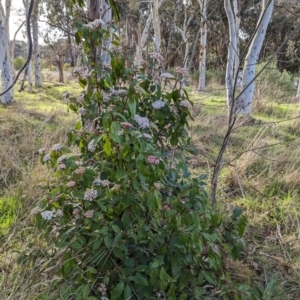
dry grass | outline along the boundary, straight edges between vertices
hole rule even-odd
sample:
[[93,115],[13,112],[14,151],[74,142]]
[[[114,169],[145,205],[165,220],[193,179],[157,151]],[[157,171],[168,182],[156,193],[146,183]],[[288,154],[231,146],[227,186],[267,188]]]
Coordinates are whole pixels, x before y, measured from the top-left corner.
[[[65,144],[67,139],[67,133],[76,119],[76,115],[67,113],[67,105],[61,95],[65,91],[72,91],[75,97],[80,88],[76,85],[66,85],[46,84],[42,88],[29,93],[16,94],[17,100],[9,107],[0,109],[0,196],[0,217],[0,299],[7,300],[30,300],[37,299],[44,287],[51,283],[55,266],[59,263],[59,259],[52,261],[46,247],[42,245],[39,238],[41,233],[32,227],[30,213],[34,202],[42,195],[45,184],[49,175],[47,168],[40,165],[37,150],[42,147],[49,148],[55,143]],[[28,258],[21,266],[16,262],[21,254]],[[6,214],[5,224],[2,218],[2,214]],[[37,261],[38,256],[41,260]]]
[[[300,299],[300,290],[298,282],[300,277],[300,190],[300,150],[299,146],[300,126],[300,113],[298,104],[291,101],[279,104],[273,103],[269,104],[261,101],[250,123],[240,119],[236,125],[224,157],[224,164],[220,177],[218,198],[220,206],[226,211],[230,211],[236,206],[241,206],[249,221],[249,226],[245,239],[247,243],[244,253],[244,258],[242,262],[229,264],[228,268],[232,276],[237,279],[249,276],[261,283],[265,290],[264,299]],[[197,104],[195,111],[196,118],[191,130],[194,144],[199,151],[199,155],[192,159],[193,173],[207,173],[210,180],[215,161],[227,130],[226,117],[225,98],[223,93],[201,94],[194,92],[191,96]]]
[[[242,207],[249,220],[249,226],[246,236],[246,246],[241,260],[236,262],[228,260],[225,265],[232,278],[241,281],[253,279],[262,285],[265,289],[263,300],[279,299],[300,299],[299,281],[300,277],[300,204],[299,200],[300,168],[300,150],[299,146],[300,122],[298,106],[292,103],[267,105],[261,102],[254,116],[254,122],[247,123],[239,119],[224,157],[224,166],[220,176],[218,200],[222,211],[229,212],[237,205]],[[0,250],[0,300],[25,300],[38,299],[38,295],[52,282],[55,270],[59,263],[59,256],[55,258],[51,257],[39,239],[40,232],[30,227],[30,216],[31,205],[42,193],[42,186],[48,175],[47,169],[38,164],[36,150],[40,147],[49,147],[57,142],[64,143],[68,129],[73,121],[67,113],[66,104],[61,97],[62,92],[70,90],[79,91],[78,87],[67,85],[50,85],[44,89],[28,96],[28,100],[20,102],[6,110],[0,109],[0,137],[3,142],[0,145],[0,187],[3,195],[13,194],[24,204],[18,214],[18,221],[2,236]],[[216,158],[226,132],[226,116],[225,95],[220,86],[214,86],[214,91],[201,94],[191,90],[191,98],[195,100],[196,105],[193,113],[195,120],[190,130],[193,143],[200,153],[191,159],[192,172],[196,174],[207,174],[210,179]],[[28,256],[28,264],[17,265],[16,260],[19,254],[16,250]],[[39,262],[35,256],[42,258]]]

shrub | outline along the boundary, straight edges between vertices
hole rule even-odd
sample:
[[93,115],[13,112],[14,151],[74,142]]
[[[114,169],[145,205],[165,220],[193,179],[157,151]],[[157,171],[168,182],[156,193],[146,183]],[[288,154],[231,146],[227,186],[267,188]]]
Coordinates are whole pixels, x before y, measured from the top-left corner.
[[[256,87],[255,92],[255,97],[258,103],[261,98],[265,97],[270,100],[274,100],[277,102],[286,102],[288,98],[294,97],[296,94],[296,87],[294,81],[294,76],[285,70],[281,73],[276,67],[276,63],[271,63],[259,76],[255,82]],[[264,66],[264,64],[259,64],[256,71],[258,73]]]
[[18,57],[14,59],[13,66],[14,64],[14,69],[18,71],[19,70],[23,67],[26,61],[27,60],[22,57]]
[[[78,123],[69,135],[69,143],[77,145],[79,154],[56,143],[48,154],[45,149],[40,149],[41,161],[54,170],[44,197],[38,204],[34,219],[37,227],[44,231],[44,236],[48,243],[50,257],[58,257],[59,253],[64,254],[50,289],[40,299],[159,299],[204,299],[205,295],[214,295],[226,299],[234,295],[234,299],[254,298],[261,292],[257,289],[252,290],[247,284],[239,285],[231,280],[224,267],[224,258],[229,256],[236,259],[243,247],[242,237],[247,222],[240,209],[235,210],[230,220],[223,220],[221,214],[211,207],[204,186],[203,177],[191,177],[186,162],[188,153],[194,153],[187,130],[192,105],[185,89],[162,89],[161,78],[169,80],[182,80],[179,74],[177,79],[170,79],[169,73],[159,76],[160,54],[152,53],[153,60],[147,70],[126,67],[121,53],[111,53],[110,67],[104,66],[98,61],[93,60],[94,49],[90,45],[100,45],[103,37],[109,32],[101,28],[93,29],[80,25],[76,37],[78,42],[86,41],[84,47],[93,71],[80,77],[79,82],[85,90],[80,98],[71,104],[70,108],[81,115],[82,122]],[[55,247],[51,246],[54,239]]]

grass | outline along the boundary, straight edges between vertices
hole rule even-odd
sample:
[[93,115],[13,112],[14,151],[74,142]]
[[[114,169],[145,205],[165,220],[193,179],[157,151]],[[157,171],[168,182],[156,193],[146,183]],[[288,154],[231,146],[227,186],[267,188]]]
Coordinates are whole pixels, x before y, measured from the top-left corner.
[[[219,206],[225,211],[231,211],[234,206],[241,206],[249,221],[249,227],[245,237],[246,245],[242,264],[255,272],[253,276],[264,288],[264,299],[300,299],[300,290],[298,282],[300,277],[300,205],[299,201],[300,169],[299,137],[300,131],[299,104],[291,101],[287,103],[265,102],[261,100],[260,106],[255,108],[253,119],[250,123],[246,123],[242,120],[238,120],[224,157],[224,165],[220,175],[218,196]],[[192,161],[195,173],[207,173],[210,180],[214,165],[227,129],[226,118],[226,99],[224,89],[222,94],[218,88],[217,96],[213,91],[212,94],[195,92],[190,93],[192,99],[196,105],[195,121],[191,130],[194,145],[198,148],[199,153]],[[234,276],[240,276],[246,269],[241,267],[240,271],[233,272]]]
[[[252,122],[248,123],[238,120],[237,127],[234,131],[224,158],[224,165],[220,175],[218,197],[218,204],[225,214],[231,212],[235,206],[241,206],[250,223],[245,238],[246,243],[242,259],[236,262],[229,262],[227,267],[232,277],[238,280],[251,277],[264,287],[264,300],[279,299],[300,299],[300,288],[298,283],[300,278],[300,204],[299,200],[300,168],[300,151],[299,147],[300,123],[298,103],[266,103],[261,101],[260,106],[255,108]],[[0,107],[0,153],[4,153],[0,160],[0,239],[3,243],[0,249],[0,299],[36,299],[41,287],[41,277],[44,285],[50,284],[50,280],[56,261],[42,262],[43,268],[34,274],[28,270],[20,270],[16,264],[16,251],[24,252],[24,245],[30,244],[32,249],[25,249],[26,255],[31,255],[35,251],[43,257],[43,251],[48,251],[39,243],[38,234],[33,228],[27,227],[27,234],[22,230],[22,226],[29,226],[31,204],[42,194],[42,186],[49,175],[47,170],[38,163],[36,150],[43,146],[48,148],[56,142],[65,143],[66,133],[76,119],[75,115],[68,112],[66,99],[62,97],[63,92],[71,91],[75,97],[80,93],[80,87],[75,83],[61,84],[46,83],[42,88],[35,89],[33,93],[16,93],[16,102],[8,108]],[[193,144],[198,148],[198,154],[190,159],[193,174],[208,174],[208,182],[211,177],[215,161],[227,129],[227,118],[226,99],[224,87],[215,84],[211,89],[201,94],[192,87],[187,88],[195,106],[193,112],[194,120],[190,130]],[[28,275],[25,279],[24,272]]]

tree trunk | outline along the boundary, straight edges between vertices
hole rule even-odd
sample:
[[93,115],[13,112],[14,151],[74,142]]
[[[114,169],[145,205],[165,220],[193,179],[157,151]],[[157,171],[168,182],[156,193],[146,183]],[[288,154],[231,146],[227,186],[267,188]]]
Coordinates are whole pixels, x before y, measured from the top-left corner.
[[206,55],[207,35],[207,0],[198,0],[200,7],[202,15],[201,16],[201,33],[199,55],[199,81],[198,90],[201,91],[205,90],[206,84]]
[[[32,77],[31,60],[31,56],[30,59],[27,65],[28,84],[28,91],[31,92],[32,92]],[[29,0],[26,0],[26,14],[28,17],[28,14],[30,2]],[[28,56],[29,54],[29,36],[27,36],[28,49],[27,50]]]
[[198,31],[197,31],[193,46],[192,53],[190,59],[190,61],[188,65],[188,70],[189,74],[191,72],[191,68],[193,63],[196,52],[196,49],[198,44],[201,31],[201,29],[200,27]]
[[[0,64],[2,79],[2,92],[3,92],[13,83],[12,68],[9,49],[8,41],[7,37],[7,33],[5,25],[5,21],[4,16],[2,11],[0,11]],[[1,101],[4,104],[8,104],[12,101],[14,96],[13,93],[13,88],[6,93],[2,96]]]
[[[142,55],[144,47],[145,47],[150,34],[150,29],[152,21],[152,14],[150,13],[146,21],[146,23],[142,34],[141,37],[138,42],[139,43],[136,48],[136,52],[134,61],[135,65],[139,66],[142,60]],[[159,0],[158,4],[158,8],[160,8],[160,7],[165,0]]]
[[234,80],[234,65],[235,59],[236,39],[235,22],[234,15],[232,9],[230,0],[224,0],[224,5],[226,13],[228,19],[229,29],[229,37],[228,54],[226,70],[226,76],[225,80],[227,93],[227,104],[229,112],[230,113],[233,102],[234,90],[233,86]]
[[296,98],[300,100],[300,76],[298,79],[298,83],[297,90]]
[[165,56],[165,60],[163,64],[163,69],[166,70],[168,66],[168,60],[169,52],[171,47],[172,39],[173,34],[176,27],[176,21],[178,16],[179,10],[180,12],[179,6],[180,8],[180,1],[178,0],[173,2],[175,3],[174,8],[175,11],[173,21],[173,25],[169,32],[168,42],[167,44]]
[[234,68],[234,79],[237,78],[239,72],[240,60],[240,39],[239,35],[240,31],[241,15],[240,14],[241,8],[241,4],[240,0],[233,0],[233,9],[235,20],[235,32],[236,38],[235,49]]
[[[112,33],[110,28],[110,34],[108,38],[103,41],[102,46],[101,57],[102,63],[104,66],[108,66],[110,63],[110,57],[109,50],[111,45],[112,37]],[[112,20],[112,11],[108,2],[106,1],[108,0],[102,0],[102,11],[101,16],[103,20],[104,21],[108,24],[111,24]],[[106,24],[103,28],[105,29],[107,28]]]
[[252,111],[252,105],[255,86],[254,77],[255,79],[255,70],[257,62],[258,62],[260,53],[266,33],[268,25],[270,21],[272,14],[274,6],[274,0],[271,0],[268,6],[267,5],[268,0],[262,0],[262,11],[260,16],[255,34],[246,56],[245,61],[243,72],[242,87],[242,93],[238,100],[237,105],[237,112],[241,114],[251,115]]
[[160,21],[158,10],[159,9],[159,5],[158,0],[153,0],[151,4],[151,11],[153,23],[154,35],[154,51],[159,53],[160,52],[161,40]]
[[56,61],[59,73],[59,81],[60,83],[64,83],[64,79],[63,64],[63,60],[64,62],[63,56],[59,55],[61,56],[58,56]]
[[[100,9],[101,5],[100,0],[88,0],[87,2],[88,18],[92,21],[100,18]],[[97,59],[101,54],[101,47],[102,46],[98,47],[94,50],[94,63],[96,63]]]
[[40,54],[41,54],[40,50],[40,46],[38,40],[38,27],[37,16],[35,13],[32,21],[33,41],[33,45],[34,65],[35,85],[37,87],[41,87],[42,83],[41,78],[41,61]]

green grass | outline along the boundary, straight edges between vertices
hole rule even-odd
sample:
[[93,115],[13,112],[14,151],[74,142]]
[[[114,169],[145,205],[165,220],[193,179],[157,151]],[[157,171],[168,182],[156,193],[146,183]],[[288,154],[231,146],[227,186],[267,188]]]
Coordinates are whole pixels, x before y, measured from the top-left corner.
[[[300,112],[298,103],[292,103],[288,98],[286,103],[267,102],[262,98],[260,107],[255,107],[252,122],[246,123],[242,120],[238,120],[236,126],[241,126],[233,131],[231,138],[224,156],[224,164],[219,179],[218,204],[224,212],[230,212],[236,206],[241,206],[249,221],[249,226],[245,237],[246,245],[244,256],[242,263],[253,271],[255,275],[255,280],[259,281],[265,290],[263,299],[300,299],[300,289],[298,283],[300,276],[300,242],[299,238],[300,210],[299,193],[300,178],[299,174],[300,166],[300,118],[289,120],[298,116]],[[191,97],[195,104],[195,120],[191,130],[193,143],[200,150],[196,158],[192,159],[193,173],[198,174],[208,173],[208,187],[216,159],[227,130],[227,113],[225,92],[218,89],[216,93],[208,91],[204,93],[192,92]]]
[[[250,223],[245,238],[245,248],[242,259],[234,265],[234,276],[238,278],[251,276],[264,287],[264,300],[287,299],[295,300],[300,299],[300,289],[298,283],[300,279],[300,204],[299,199],[300,171],[300,119],[287,120],[300,114],[298,103],[267,103],[262,101],[260,107],[255,109],[253,116],[255,123],[236,123],[242,126],[234,130],[224,157],[224,165],[220,175],[218,195],[218,205],[225,215],[230,214],[235,206],[241,206]],[[76,98],[82,89],[76,84],[53,84],[49,83],[31,93],[25,92],[15,94],[15,102],[9,107],[0,106],[0,153],[8,154],[0,163],[0,233],[5,239],[8,231],[18,225],[18,220],[26,218],[31,209],[31,204],[42,192],[39,186],[48,176],[47,169],[40,166],[36,152],[40,147],[51,147],[55,142],[66,142],[66,133],[78,117],[67,109],[68,102],[61,97],[64,92],[71,91]],[[208,174],[208,188],[214,165],[227,129],[227,112],[225,91],[224,87],[214,86],[214,89],[201,93],[193,87],[187,87],[191,99],[195,105],[193,113],[195,120],[191,125],[190,131],[193,144],[198,148],[198,154],[189,161],[192,168],[191,172],[196,175]],[[12,263],[3,258],[13,250],[20,250],[23,245],[23,238],[16,234],[5,254],[0,256],[6,266]],[[248,151],[256,148],[256,152]],[[52,116],[51,120],[47,121]]]
[[11,197],[13,196],[9,196],[1,198],[0,199],[0,234],[5,232],[5,230],[6,230],[12,226],[17,219],[21,212],[22,206],[21,202],[22,203],[21,199],[18,199],[17,196]]

